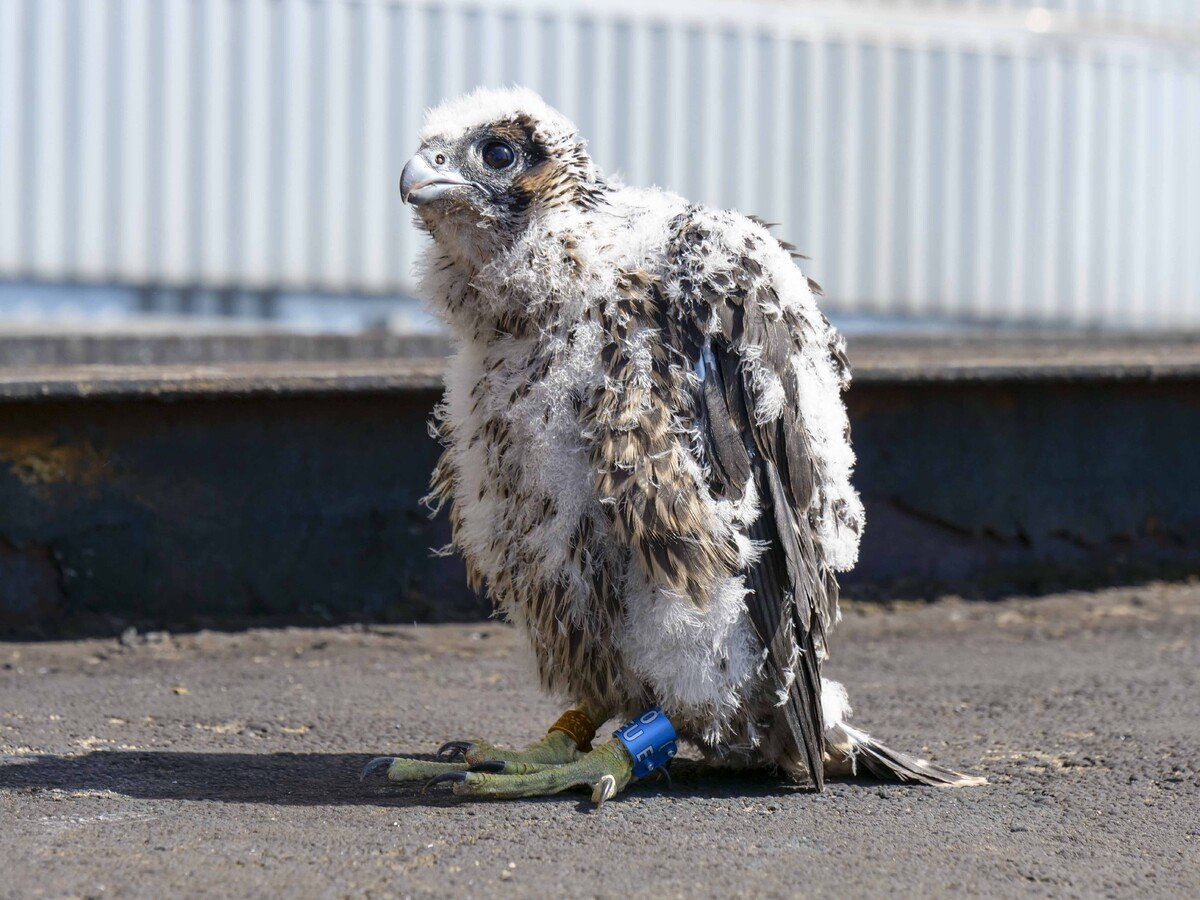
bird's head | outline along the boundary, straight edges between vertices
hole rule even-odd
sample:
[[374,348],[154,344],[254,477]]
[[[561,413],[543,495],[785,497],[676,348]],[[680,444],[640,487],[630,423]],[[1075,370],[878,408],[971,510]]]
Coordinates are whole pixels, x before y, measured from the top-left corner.
[[575,126],[564,116],[547,105],[536,93],[525,89],[495,90],[480,89],[437,107],[428,113],[418,152],[404,166],[400,184],[402,199],[415,208],[421,223],[445,250],[482,261],[517,239],[537,215],[570,204],[586,207],[597,203],[605,190]]

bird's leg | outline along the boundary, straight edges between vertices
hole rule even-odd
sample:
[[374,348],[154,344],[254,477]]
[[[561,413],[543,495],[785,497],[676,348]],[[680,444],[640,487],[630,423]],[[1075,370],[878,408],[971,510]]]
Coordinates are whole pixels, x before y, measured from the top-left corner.
[[447,742],[439,751],[438,756],[450,761],[432,761],[403,758],[381,757],[371,761],[363,771],[363,777],[385,770],[389,782],[424,781],[446,773],[469,771],[494,774],[517,775],[531,774],[574,762],[591,749],[590,743],[598,724],[609,718],[607,713],[588,703],[581,703],[578,708],[566,711],[543,737],[523,749],[500,748],[481,740]]

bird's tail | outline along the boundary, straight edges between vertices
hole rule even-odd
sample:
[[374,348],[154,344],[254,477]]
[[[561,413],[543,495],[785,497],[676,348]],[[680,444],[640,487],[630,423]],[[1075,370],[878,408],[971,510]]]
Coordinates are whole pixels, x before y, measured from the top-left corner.
[[986,778],[960,773],[908,754],[893,750],[873,738],[868,734],[845,723],[850,711],[844,688],[838,683],[822,678],[822,703],[825,720],[825,773],[827,777],[869,775],[880,780],[948,787],[961,787],[987,784]]

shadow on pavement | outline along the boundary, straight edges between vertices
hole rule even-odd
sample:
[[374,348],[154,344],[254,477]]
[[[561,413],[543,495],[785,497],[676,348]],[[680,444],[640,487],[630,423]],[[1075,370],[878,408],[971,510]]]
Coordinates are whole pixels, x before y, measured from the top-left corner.
[[[24,791],[111,792],[133,798],[311,806],[334,805],[444,806],[461,802],[444,787],[422,793],[421,784],[389,785],[360,781],[359,774],[372,755],[341,753],[209,753],[158,751],[99,751],[76,757],[47,755],[7,758],[0,766],[0,789]],[[805,792],[804,788],[760,772],[734,772],[708,769],[688,760],[679,760],[673,765],[671,783],[656,778],[633,786],[629,792],[643,796],[659,794],[709,797],[766,797]],[[533,798],[535,802],[564,802],[553,798]]]

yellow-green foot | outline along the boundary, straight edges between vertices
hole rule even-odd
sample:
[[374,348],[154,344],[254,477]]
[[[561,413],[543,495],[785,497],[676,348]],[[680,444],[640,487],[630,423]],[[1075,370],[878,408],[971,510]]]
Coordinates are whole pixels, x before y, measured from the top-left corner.
[[[562,731],[552,731],[523,750],[500,748],[483,741],[464,742],[456,741],[444,745],[439,752],[439,761],[420,760],[401,757],[379,757],[371,761],[362,772],[363,779],[382,773],[389,782],[423,782],[442,774],[466,771],[496,774],[515,775],[537,773],[547,768],[563,765],[579,759],[581,755],[574,738]],[[456,758],[460,761],[443,761]]]
[[591,788],[593,802],[600,805],[624,789],[632,778],[633,762],[629,754],[619,742],[613,741],[599,747],[571,762],[522,774],[496,773],[484,771],[451,771],[437,774],[428,783],[427,787],[442,783],[452,783],[454,795],[491,798],[515,798],[553,795],[577,786]]
[[[502,748],[481,740],[469,741],[451,741],[442,745],[437,754],[438,759],[453,762],[463,761],[469,766],[484,766],[483,771],[503,772],[507,774],[519,774],[535,770],[527,767],[541,768],[550,765],[562,765],[578,759],[581,753],[575,739],[563,731],[550,731],[541,739],[522,749]],[[456,769],[462,769],[463,765],[456,765]],[[494,764],[504,763],[501,767]]]

